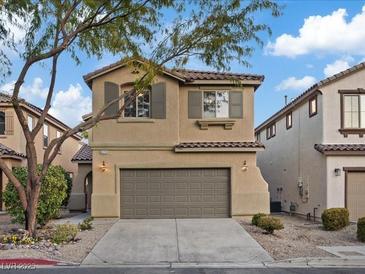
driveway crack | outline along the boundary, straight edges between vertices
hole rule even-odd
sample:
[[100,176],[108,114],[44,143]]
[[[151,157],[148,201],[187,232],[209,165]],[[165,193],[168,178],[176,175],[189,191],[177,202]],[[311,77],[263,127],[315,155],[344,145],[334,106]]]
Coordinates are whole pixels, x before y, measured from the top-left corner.
[[177,261],[180,262],[181,262],[180,257],[179,242],[179,237],[178,230],[177,219],[175,219],[176,236],[176,240],[177,252]]

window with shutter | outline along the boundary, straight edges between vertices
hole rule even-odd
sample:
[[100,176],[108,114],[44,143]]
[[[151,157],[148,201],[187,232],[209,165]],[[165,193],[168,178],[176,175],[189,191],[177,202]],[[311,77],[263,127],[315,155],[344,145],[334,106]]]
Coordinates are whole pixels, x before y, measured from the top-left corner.
[[[110,82],[105,82],[104,85],[104,104],[106,105],[114,100],[118,99],[119,97],[119,87],[117,84]],[[109,106],[106,110],[105,113],[106,116],[113,116],[117,114],[119,110],[119,102],[117,101]]]

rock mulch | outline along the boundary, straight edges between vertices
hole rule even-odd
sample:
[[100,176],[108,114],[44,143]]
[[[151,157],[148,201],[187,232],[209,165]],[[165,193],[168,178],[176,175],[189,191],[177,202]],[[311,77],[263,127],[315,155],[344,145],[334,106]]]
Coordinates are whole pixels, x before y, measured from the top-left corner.
[[298,217],[281,214],[283,215],[274,216],[281,219],[284,225],[284,229],[279,231],[275,231],[273,235],[264,234],[262,230],[255,226],[251,225],[251,220],[247,218],[239,220],[240,223],[245,229],[263,248],[267,250],[272,257],[276,260],[282,260],[294,258],[311,257],[331,257],[333,255],[323,250],[318,248],[318,246],[332,246],[365,245],[356,239],[356,224],[351,224],[347,227],[339,231],[325,231],[321,224],[308,221],[305,219]]
[[[97,242],[109,229],[116,221],[116,219],[97,219],[93,221],[93,230],[79,231],[75,240],[65,244],[57,244],[50,242],[48,234],[52,231],[53,227],[47,227],[38,231],[39,236],[43,239],[28,244],[0,243],[0,258],[6,259],[17,258],[46,258],[66,262],[80,263],[92,249]],[[5,216],[0,216],[0,235],[5,234],[9,234],[21,236],[25,234],[26,232],[17,226],[10,225],[4,221]]]

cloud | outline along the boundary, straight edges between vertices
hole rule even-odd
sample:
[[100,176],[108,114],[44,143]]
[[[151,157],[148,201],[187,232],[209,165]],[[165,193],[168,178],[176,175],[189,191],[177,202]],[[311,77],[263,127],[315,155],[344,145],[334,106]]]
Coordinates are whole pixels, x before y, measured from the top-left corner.
[[351,67],[352,66],[348,63],[353,59],[339,59],[330,64],[327,64],[323,72],[326,77],[329,77],[335,74],[345,70]]
[[[48,92],[48,88],[44,87],[44,83],[42,79],[38,77],[35,77],[32,82],[31,85],[23,85],[21,86],[19,96],[29,102],[33,104],[38,104],[40,100],[45,100],[47,96]],[[9,94],[10,96],[13,92],[15,81],[11,81],[11,82],[6,83],[0,87],[0,91]]]
[[284,80],[278,85],[276,86],[276,90],[280,91],[287,90],[304,90],[316,83],[316,79],[314,77],[310,76],[304,76],[303,78],[299,79],[295,77],[290,77]]
[[91,112],[91,98],[87,96],[82,96],[82,88],[80,84],[72,85],[72,83],[66,91],[62,91],[57,92],[52,103],[52,106],[49,113],[65,123],[70,126],[74,126],[82,120],[82,115],[86,114]]
[[346,9],[338,9],[329,15],[321,16],[311,16],[305,19],[303,25],[299,30],[299,34],[295,36],[285,33],[276,38],[275,42],[269,42],[266,48],[266,53],[277,56],[284,56],[292,58],[301,55],[313,53],[335,53],[359,55],[365,55],[365,4],[361,12],[357,14],[348,21],[346,21],[347,13]]

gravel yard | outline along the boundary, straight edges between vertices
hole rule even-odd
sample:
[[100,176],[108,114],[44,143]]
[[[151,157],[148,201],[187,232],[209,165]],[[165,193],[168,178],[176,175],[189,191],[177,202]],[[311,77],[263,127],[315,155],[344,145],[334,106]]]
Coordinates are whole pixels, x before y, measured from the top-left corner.
[[[68,262],[81,263],[86,256],[97,242],[109,229],[116,221],[116,219],[95,219],[93,222],[93,230],[79,231],[77,235],[77,241],[66,244],[57,245],[47,242],[43,242],[40,244],[24,246],[13,246],[9,249],[4,250],[0,250],[0,258],[45,258]],[[10,219],[8,215],[0,215],[0,235],[1,235],[9,231],[13,228],[20,228],[16,225],[10,224]]]
[[265,248],[275,260],[280,260],[303,257],[331,257],[332,255],[321,249],[317,248],[317,246],[332,246],[365,245],[356,239],[356,225],[352,224],[344,229],[339,231],[331,232],[323,230],[321,224],[314,223],[302,218],[282,214],[274,216],[281,219],[284,225],[284,229],[279,231],[275,231],[273,235],[263,234],[261,229],[255,226],[251,225],[251,219],[243,219],[239,221],[249,234]]

